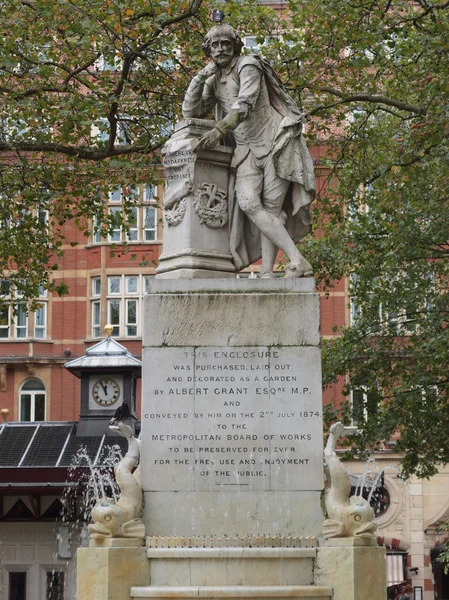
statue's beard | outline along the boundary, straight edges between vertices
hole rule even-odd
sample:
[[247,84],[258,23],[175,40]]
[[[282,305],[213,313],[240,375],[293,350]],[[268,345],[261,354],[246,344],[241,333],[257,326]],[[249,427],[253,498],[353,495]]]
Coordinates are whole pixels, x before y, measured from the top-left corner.
[[225,67],[229,65],[231,63],[233,55],[221,54],[223,55],[217,56],[213,59],[215,63],[218,67]]

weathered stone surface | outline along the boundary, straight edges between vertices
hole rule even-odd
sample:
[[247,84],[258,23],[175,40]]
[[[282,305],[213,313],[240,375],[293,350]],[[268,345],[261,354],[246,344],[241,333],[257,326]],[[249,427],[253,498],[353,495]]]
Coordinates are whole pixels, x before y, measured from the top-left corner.
[[175,280],[169,280],[161,281],[158,279],[153,279],[149,281],[149,294],[156,294],[197,293],[248,293],[252,292],[261,293],[279,293],[277,294],[315,292],[315,279],[311,277],[307,278],[291,279],[283,277],[271,279],[249,278],[226,280],[221,279],[212,281],[199,281],[191,282],[188,280],[181,281]]
[[338,539],[326,540],[326,547],[318,547],[315,568],[315,584],[320,585],[331,585],[334,591],[333,600],[379,600],[386,597],[386,568],[385,547],[373,547],[370,539],[367,546],[360,546],[364,541],[347,538],[341,540],[341,544],[337,547]]
[[151,580],[153,585],[283,585],[309,585],[313,583],[313,560],[281,559],[283,560],[263,559],[256,560],[252,559],[222,559],[218,560],[194,559],[181,560],[177,559],[167,560],[160,560],[152,559],[151,564]]
[[192,492],[145,492],[144,520],[148,535],[179,535],[200,536],[215,535],[219,536],[240,534],[244,535],[248,534],[255,535],[262,533],[269,535],[319,535],[324,517],[320,505],[320,492],[239,492],[226,492],[219,493],[190,491]]
[[164,238],[163,251],[157,271],[157,277],[195,278],[202,274],[208,277],[233,277],[235,272],[229,247],[229,233],[228,168],[233,154],[230,148],[220,147],[208,153],[194,154],[193,149],[195,137],[213,127],[213,122],[204,120],[181,121],[176,125],[174,134],[164,148],[164,163],[166,179],[166,187],[164,195]]
[[[263,290],[262,284],[267,280],[252,281],[250,285],[240,286],[240,292],[237,284],[248,282],[229,280],[229,294],[225,289],[224,282],[220,282],[220,291],[207,293],[204,280],[200,283],[197,294],[192,291],[197,280],[187,282],[180,280],[177,284],[190,283],[186,292],[151,293],[144,298],[144,347],[211,346],[319,346],[319,296],[311,293],[294,293],[294,288],[288,288],[288,293],[281,293],[288,286],[281,281],[276,286],[271,283],[267,287],[270,291]],[[174,282],[170,280],[167,290],[173,289]]]
[[130,588],[134,585],[145,586],[150,584],[150,565],[143,547],[91,547],[78,549],[77,558],[77,600],[122,600],[130,597]]
[[296,246],[297,242],[311,231],[311,221],[309,207],[315,195],[315,182],[313,162],[301,134],[304,115],[287,93],[268,65],[255,56],[241,56],[237,48],[238,33],[231,26],[219,24],[208,32],[203,45],[213,62],[206,65],[192,80],[187,90],[182,108],[184,117],[188,119],[205,117],[215,104],[218,122],[213,129],[204,133],[194,147],[195,152],[214,151],[221,139],[228,143],[230,137],[235,148],[231,165],[234,169],[230,184],[229,199],[231,204],[235,198],[236,206],[232,208],[232,218],[230,230],[230,248],[237,271],[262,257],[262,271],[270,276],[278,249],[282,250],[289,260],[286,271],[289,278],[312,274],[312,267],[302,256]]
[[234,349],[220,347],[145,348],[145,361],[148,366],[157,365],[145,387],[152,400],[142,414],[143,452],[152,458],[143,462],[142,467],[148,491],[177,491],[196,490],[216,492],[230,489],[245,491],[316,490],[322,488],[323,482],[321,449],[322,445],[322,414],[319,405],[321,394],[320,349],[307,347],[241,347]]
[[319,499],[323,484],[321,373],[319,343],[319,296],[307,290],[313,288],[313,280],[267,281],[268,294],[263,291],[264,281],[232,281],[230,294],[225,291],[227,282],[217,280],[219,290],[212,294],[206,281],[157,281],[145,301],[144,367],[142,419],[142,454],[141,477],[145,498],[144,518],[148,535],[314,535],[318,535],[323,517]]

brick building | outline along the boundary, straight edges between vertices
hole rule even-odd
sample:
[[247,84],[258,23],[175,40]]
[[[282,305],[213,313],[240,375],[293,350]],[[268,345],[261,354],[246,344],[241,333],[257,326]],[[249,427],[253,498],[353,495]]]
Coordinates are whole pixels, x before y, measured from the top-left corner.
[[[82,355],[104,337],[104,327],[108,322],[114,327],[112,337],[121,343],[138,359],[141,355],[141,304],[149,278],[153,277],[161,251],[162,223],[158,200],[163,192],[162,188],[148,188],[142,185],[139,189],[140,201],[133,216],[132,226],[128,234],[128,251],[123,251],[124,232],[117,228],[105,240],[93,232],[87,241],[71,222],[67,224],[64,232],[68,240],[77,242],[78,246],[67,245],[55,276],[69,284],[70,294],[64,297],[42,294],[37,311],[31,312],[17,297],[14,308],[0,313],[0,409],[8,409],[7,425],[0,425],[0,436],[9,432],[14,443],[13,425],[18,422],[32,425],[37,422],[53,423],[69,427],[79,419],[81,382],[64,368],[66,362]],[[28,484],[23,481],[14,487],[7,479],[0,457],[0,537],[3,543],[2,573],[9,600],[13,589],[28,584],[26,599],[57,598],[57,586],[65,586],[67,598],[74,585],[74,558],[77,541],[62,524],[54,525],[59,509],[55,504],[63,488],[61,481],[50,490],[43,491],[41,482],[34,482],[31,465]],[[378,455],[374,470],[385,471],[383,505],[378,511],[379,541],[389,548],[389,575],[391,584],[407,579],[422,590],[422,599],[434,599],[434,581],[439,591],[438,598],[449,598],[447,578],[435,561],[432,569],[430,552],[442,539],[437,526],[448,519],[449,510],[449,473],[445,469],[430,481],[414,481],[404,485],[397,476],[398,459],[392,446]],[[347,282],[340,280],[328,294],[321,293],[321,332],[324,337],[336,336],[334,328],[351,322]],[[123,189],[115,189],[105,198],[110,212],[121,211]],[[324,391],[323,401],[337,406],[342,400],[341,387],[336,385]],[[318,188],[325,185],[325,174],[320,165],[320,148],[311,150],[315,158]],[[258,265],[252,265],[241,277],[256,277]],[[348,466],[353,473],[362,473],[364,465],[355,463]],[[137,412],[140,408],[140,383],[137,389]],[[25,468],[18,458],[17,468]],[[111,254],[112,243],[116,250]]]

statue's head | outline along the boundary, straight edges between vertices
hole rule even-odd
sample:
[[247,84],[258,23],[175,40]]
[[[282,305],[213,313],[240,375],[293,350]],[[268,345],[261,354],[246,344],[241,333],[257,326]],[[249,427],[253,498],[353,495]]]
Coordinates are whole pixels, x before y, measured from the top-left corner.
[[204,38],[202,47],[207,56],[211,56],[215,63],[220,67],[225,67],[231,62],[234,55],[239,55],[244,45],[236,30],[228,24],[222,23],[211,28]]

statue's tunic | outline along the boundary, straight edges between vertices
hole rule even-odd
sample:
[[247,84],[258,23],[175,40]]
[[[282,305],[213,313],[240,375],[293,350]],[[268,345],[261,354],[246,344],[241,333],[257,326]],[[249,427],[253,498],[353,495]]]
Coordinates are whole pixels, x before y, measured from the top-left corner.
[[[282,201],[287,218],[286,228],[296,242],[310,231],[309,205],[315,194],[313,164],[301,134],[302,116],[298,108],[288,96],[279,80],[267,62],[256,56],[236,56],[226,69],[218,69],[216,74],[204,81],[197,77],[192,80],[183,103],[183,113],[185,117],[205,117],[215,105],[217,120],[222,120],[232,109],[248,115],[232,132],[236,145],[232,163],[237,183],[247,168],[250,153],[257,163],[270,154],[276,170],[276,175],[261,172],[260,177],[280,178],[293,184]],[[240,209],[237,202],[233,205],[234,181],[231,177],[230,197],[232,218],[230,236],[230,248],[237,271],[254,262],[261,257],[260,235],[257,229]],[[264,206],[264,197],[260,199]]]

